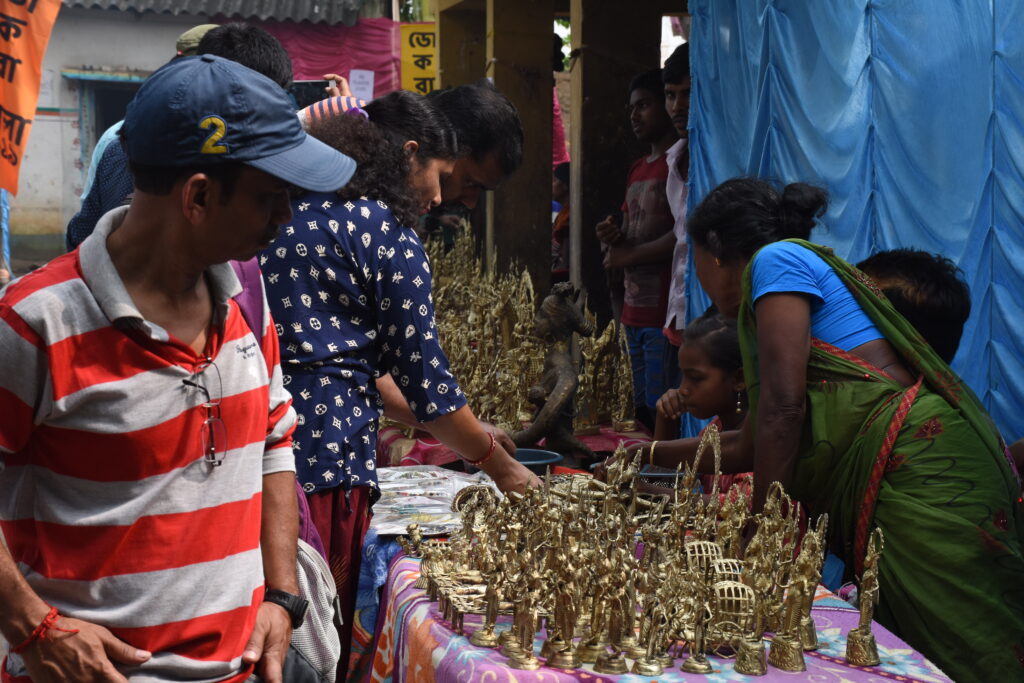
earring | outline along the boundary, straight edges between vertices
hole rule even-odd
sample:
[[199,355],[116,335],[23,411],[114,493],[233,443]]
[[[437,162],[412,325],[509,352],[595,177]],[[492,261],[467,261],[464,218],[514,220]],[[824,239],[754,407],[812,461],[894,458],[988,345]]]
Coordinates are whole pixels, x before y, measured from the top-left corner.
[[722,264],[720,258],[716,257],[715,260],[714,258],[716,266],[721,267]]
[[736,413],[740,415],[743,411],[742,404],[742,392],[737,391]]

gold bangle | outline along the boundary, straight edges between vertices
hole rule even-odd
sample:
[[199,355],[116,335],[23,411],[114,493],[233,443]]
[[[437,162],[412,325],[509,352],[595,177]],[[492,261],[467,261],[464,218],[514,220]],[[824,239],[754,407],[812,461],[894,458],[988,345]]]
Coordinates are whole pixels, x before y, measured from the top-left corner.
[[655,466],[654,461],[654,454],[655,448],[658,442],[657,440],[651,442],[649,449],[649,464],[651,467]]

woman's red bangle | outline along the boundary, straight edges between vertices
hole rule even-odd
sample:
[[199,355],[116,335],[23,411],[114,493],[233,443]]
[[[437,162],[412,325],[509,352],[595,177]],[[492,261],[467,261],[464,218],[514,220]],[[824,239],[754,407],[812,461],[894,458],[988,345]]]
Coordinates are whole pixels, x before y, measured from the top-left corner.
[[470,460],[463,457],[463,460],[467,463],[475,467],[479,468],[493,456],[496,450],[496,441],[494,435],[488,432],[488,435],[490,439],[490,443],[488,451],[484,457],[478,460]]
[[56,607],[51,607],[48,613],[42,621],[22,643],[12,648],[10,652],[14,654],[19,654],[24,651],[27,647],[37,640],[45,640],[47,637],[47,631],[54,630],[74,634],[80,631],[77,629],[65,629],[55,625],[60,616]]

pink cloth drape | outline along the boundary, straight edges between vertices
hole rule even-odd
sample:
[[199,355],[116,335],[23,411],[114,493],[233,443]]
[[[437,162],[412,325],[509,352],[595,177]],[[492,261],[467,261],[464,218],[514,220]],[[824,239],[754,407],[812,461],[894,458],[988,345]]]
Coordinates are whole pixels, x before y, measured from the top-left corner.
[[353,27],[290,22],[264,22],[260,25],[280,41],[292,60],[295,80],[316,80],[328,73],[335,73],[347,78],[351,69],[374,70],[374,97],[379,96],[400,88],[399,24],[387,18],[360,19]]
[[560,103],[557,92],[557,87],[553,91],[552,148],[552,169],[561,163],[570,161],[570,157],[566,147],[566,141]]

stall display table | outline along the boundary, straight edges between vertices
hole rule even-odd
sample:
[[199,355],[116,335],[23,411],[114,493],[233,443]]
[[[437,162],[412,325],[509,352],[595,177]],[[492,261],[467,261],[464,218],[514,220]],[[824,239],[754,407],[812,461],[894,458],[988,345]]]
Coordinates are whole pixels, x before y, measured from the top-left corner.
[[[822,587],[818,589],[812,614],[816,622],[821,646],[817,651],[805,653],[807,671],[800,673],[780,671],[770,666],[767,676],[756,678],[736,674],[729,659],[710,656],[715,672],[706,676],[681,673],[677,665],[656,678],[629,674],[618,676],[594,673],[590,665],[574,671],[544,667],[535,671],[515,670],[506,665],[507,659],[495,649],[474,647],[467,638],[479,627],[482,618],[474,615],[465,616],[465,636],[455,634],[437,612],[437,604],[428,600],[425,591],[412,587],[419,576],[419,560],[399,554],[391,561],[377,625],[377,640],[372,667],[372,681],[379,683],[407,681],[411,682],[530,681],[544,682],[599,681],[707,681],[711,683],[734,681],[813,681],[817,683],[878,683],[885,681],[933,683],[951,681],[937,667],[892,634],[877,624],[873,627],[882,663],[879,667],[852,667],[845,661],[845,635],[858,621],[858,611]],[[503,617],[498,630],[508,628],[508,617]],[[538,638],[534,644],[538,653],[542,643]]]
[[[393,426],[381,428],[378,439],[377,458],[380,467],[415,465],[435,465],[442,466],[458,460],[457,454],[425,432],[418,431],[411,437],[407,436],[405,429]],[[602,426],[597,434],[579,436],[580,440],[595,452],[613,452],[621,442],[625,446],[649,442],[651,437],[643,431],[618,432],[607,426]]]

